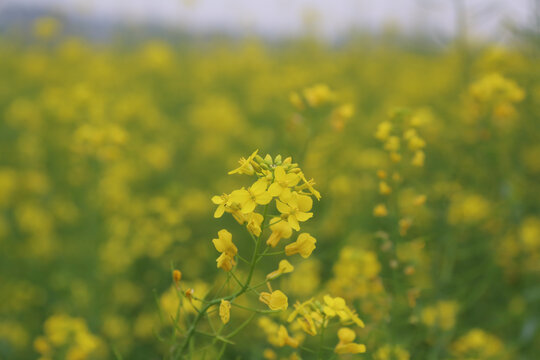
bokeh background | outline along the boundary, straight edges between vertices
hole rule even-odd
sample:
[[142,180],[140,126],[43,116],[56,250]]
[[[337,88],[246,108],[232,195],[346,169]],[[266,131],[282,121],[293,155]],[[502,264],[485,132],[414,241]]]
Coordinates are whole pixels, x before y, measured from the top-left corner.
[[[316,183],[323,197],[314,207],[315,216],[304,228],[318,239],[316,252],[279,283],[293,302],[331,291],[354,305],[367,326],[357,337],[368,346],[364,359],[538,359],[540,347],[540,2],[528,0],[500,1],[466,0],[444,1],[224,1],[210,0],[130,1],[20,0],[0,2],[0,359],[167,359],[170,317],[179,305],[171,284],[171,266],[183,270],[183,281],[203,293],[219,279],[211,240],[220,228],[235,228],[232,218],[213,219],[212,196],[246,185],[241,178],[227,175],[240,158],[254,151],[291,156]],[[227,351],[226,359],[274,359],[265,335],[255,322]],[[382,121],[392,123],[392,134],[402,139],[400,163],[392,163]],[[425,142],[422,162],[407,147],[406,130],[414,129]],[[272,349],[280,358],[290,356],[290,349]],[[387,207],[387,216],[375,210],[381,203]],[[393,189],[389,195],[380,185],[383,180]],[[276,267],[269,262],[259,276]]]

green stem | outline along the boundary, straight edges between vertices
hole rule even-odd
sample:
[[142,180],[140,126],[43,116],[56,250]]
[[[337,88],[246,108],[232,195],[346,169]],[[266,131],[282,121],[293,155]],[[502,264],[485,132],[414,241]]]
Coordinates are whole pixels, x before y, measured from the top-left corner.
[[[233,300],[246,292],[249,288],[257,261],[261,239],[263,232],[261,230],[261,234],[256,238],[252,236],[255,241],[255,246],[250,265],[248,276],[244,285],[235,294],[209,301],[201,308],[187,332],[184,342],[180,349],[179,353],[173,358],[177,359],[179,355],[183,354],[188,347],[199,323],[210,307],[219,304],[223,300]],[[267,216],[268,205],[266,205],[264,209],[263,220],[262,225],[264,226]],[[222,349],[221,356],[225,349],[226,343]]]

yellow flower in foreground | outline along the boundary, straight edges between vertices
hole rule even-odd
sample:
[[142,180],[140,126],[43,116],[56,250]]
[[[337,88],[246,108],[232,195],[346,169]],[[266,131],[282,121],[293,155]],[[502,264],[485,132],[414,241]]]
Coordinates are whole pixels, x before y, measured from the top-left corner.
[[285,252],[287,256],[290,256],[298,253],[304,258],[308,258],[316,247],[315,245],[316,239],[307,233],[301,233],[298,237],[296,242],[290,244],[285,247]]
[[261,292],[259,299],[262,302],[268,305],[271,310],[286,310],[288,306],[288,299],[286,295],[280,290],[276,290],[271,293],[265,292]]
[[385,205],[383,204],[379,204],[374,208],[373,212],[374,216],[379,217],[384,217],[388,215],[388,211]]
[[309,219],[313,216],[313,213],[307,211],[311,210],[313,203],[312,199],[308,196],[304,195],[300,195],[296,193],[292,193],[290,200],[286,204],[276,199],[276,204],[278,211],[282,214],[287,216],[287,220],[289,224],[293,229],[297,231],[300,229],[299,222],[307,221]]
[[264,219],[262,215],[257,213],[250,213],[245,216],[247,222],[246,226],[249,232],[254,235],[258,237],[260,234],[262,230],[260,226],[261,226],[263,219]]
[[272,232],[268,239],[267,238],[266,244],[272,247],[276,246],[282,238],[287,239],[291,237],[292,233],[292,229],[288,222],[284,221],[279,218],[273,218],[270,222],[270,228]]
[[292,272],[295,268],[286,260],[281,260],[278,266],[278,269],[270,273],[265,277],[268,279],[274,279],[279,276],[283,274]]
[[274,182],[269,186],[268,191],[271,196],[275,197],[279,196],[282,201],[286,201],[290,198],[291,194],[290,188],[298,184],[300,178],[297,174],[293,173],[287,174],[282,166],[277,166],[274,171]]
[[219,267],[226,271],[230,271],[236,263],[234,257],[237,253],[237,248],[232,241],[232,234],[224,229],[218,232],[218,238],[212,240],[213,243],[217,251],[221,252],[221,255],[216,260],[218,269]]
[[265,179],[259,179],[252,185],[247,189],[242,189],[233,191],[230,196],[231,201],[240,204],[241,208],[241,212],[245,214],[253,212],[257,205],[258,204],[263,205],[267,204],[272,200],[272,196],[266,191],[267,187],[267,183]]
[[366,352],[366,348],[365,345],[361,344],[354,343],[356,336],[355,332],[348,328],[339,328],[338,333],[339,343],[335,346],[334,352],[338,354],[357,354]]
[[258,150],[256,150],[246,159],[242,157],[239,161],[240,165],[239,167],[233,170],[232,170],[228,173],[229,175],[236,174],[240,174],[253,175],[255,172],[254,168],[252,164],[253,161],[258,152]]
[[225,300],[222,299],[220,304],[219,311],[219,315],[223,323],[223,324],[227,324],[229,322],[230,318],[230,314],[231,304],[229,301]]
[[211,201],[218,206],[214,213],[214,218],[220,218],[226,210],[226,206],[228,206],[229,202],[229,195],[225,194],[224,194],[220,196],[217,195],[212,197]]

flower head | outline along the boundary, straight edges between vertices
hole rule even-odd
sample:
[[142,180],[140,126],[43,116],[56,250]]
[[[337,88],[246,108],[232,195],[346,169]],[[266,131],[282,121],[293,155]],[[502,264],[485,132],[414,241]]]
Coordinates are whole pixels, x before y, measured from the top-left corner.
[[290,244],[285,247],[285,252],[287,256],[290,256],[298,253],[304,258],[308,258],[316,247],[315,245],[316,239],[307,233],[301,233],[298,237],[296,242]]
[[289,224],[293,229],[298,231],[300,229],[299,222],[307,221],[309,219],[313,216],[313,213],[309,212],[311,210],[313,203],[312,199],[308,196],[296,193],[292,193],[291,197],[287,203],[284,203],[276,199],[276,204],[278,211],[286,217]]
[[218,269],[219,267],[226,271],[230,271],[236,263],[234,257],[237,253],[237,248],[232,241],[232,234],[224,229],[218,232],[218,238],[212,240],[213,243],[217,251],[221,252],[221,255],[216,260]]
[[222,299],[219,308],[219,315],[221,319],[223,324],[227,324],[229,322],[230,318],[230,314],[231,304],[229,301],[225,300]]
[[286,202],[291,196],[291,192],[290,188],[296,185],[300,181],[300,177],[294,173],[286,173],[283,166],[277,166],[274,170],[274,182],[269,186],[268,191],[271,196],[275,197],[279,196],[281,200]]
[[253,175],[255,172],[255,170],[252,163],[258,152],[258,150],[256,150],[246,159],[242,157],[239,161],[240,165],[239,167],[233,170],[232,170],[228,173],[229,175],[236,174],[240,174]]
[[261,292],[259,299],[262,302],[268,305],[271,310],[286,310],[288,306],[288,298],[281,290],[276,290],[270,293],[266,292]]
[[252,185],[247,189],[242,189],[233,191],[230,196],[231,201],[238,203],[241,207],[241,212],[245,214],[253,212],[257,205],[258,204],[264,205],[269,203],[272,199],[272,196],[266,191],[267,187],[267,183],[266,179],[259,179]]
[[334,352],[338,354],[352,354],[365,353],[366,349],[365,345],[361,344],[353,343],[356,337],[356,333],[352,330],[348,328],[339,328],[338,333],[339,343],[335,346]]
[[270,222],[270,228],[272,232],[268,239],[267,238],[266,244],[272,247],[276,246],[282,238],[287,239],[291,237],[292,233],[292,229],[288,222],[284,221],[279,218],[273,218]]
[[278,266],[278,269],[270,273],[265,277],[268,279],[274,279],[283,274],[292,272],[295,268],[286,260],[281,260]]

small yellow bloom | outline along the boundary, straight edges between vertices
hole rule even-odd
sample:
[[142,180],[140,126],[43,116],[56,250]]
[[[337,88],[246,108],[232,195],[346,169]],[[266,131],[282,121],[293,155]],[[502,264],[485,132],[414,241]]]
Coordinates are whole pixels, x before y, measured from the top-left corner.
[[383,204],[379,204],[374,208],[373,212],[374,216],[379,217],[384,217],[388,215],[388,211],[385,205]]
[[292,193],[290,200],[286,204],[276,199],[276,207],[280,213],[287,216],[287,220],[290,226],[296,231],[300,230],[299,222],[308,221],[314,214],[308,211],[311,210],[313,203],[312,199],[308,196],[295,193]]
[[264,219],[262,215],[257,213],[249,213],[251,214],[246,214],[245,219],[246,217],[247,222],[246,226],[249,232],[255,236],[259,236],[261,234],[262,228],[261,230],[261,225]]
[[377,171],[377,177],[382,180],[387,178],[387,173],[386,171],[381,169]]
[[274,171],[274,182],[269,186],[268,191],[269,194],[274,197],[279,197],[281,201],[287,202],[291,198],[291,193],[290,188],[297,185],[301,178],[297,174],[293,173],[287,174],[282,166],[277,166]]
[[261,292],[259,299],[262,302],[268,305],[271,310],[286,310],[288,306],[288,298],[284,293],[279,290],[276,290],[271,293],[265,292]]
[[278,266],[278,269],[268,274],[266,277],[268,280],[274,279],[283,274],[292,272],[295,268],[286,260],[281,260]]
[[179,270],[175,269],[173,272],[173,279],[176,285],[181,280],[182,274]]
[[288,222],[284,221],[279,218],[273,218],[270,222],[270,228],[272,232],[268,239],[267,238],[266,244],[272,247],[276,246],[282,238],[287,239],[291,237],[292,233],[292,229]]
[[242,189],[233,191],[230,196],[231,201],[240,204],[241,208],[241,212],[245,214],[253,212],[257,205],[258,204],[263,205],[267,204],[272,200],[272,196],[266,191],[267,187],[267,181],[264,179],[259,179],[252,185],[247,189]]
[[213,243],[217,251],[221,252],[221,255],[216,260],[218,269],[219,267],[226,271],[230,271],[236,263],[234,257],[237,253],[237,248],[232,241],[232,234],[224,229],[218,232],[218,238],[212,240]]
[[310,192],[317,200],[321,200],[321,196],[320,192],[316,190],[313,186],[315,183],[313,179],[312,179],[308,181],[305,177],[305,175],[301,172],[298,174],[304,183],[302,186],[296,188],[300,190],[307,188]]
[[259,150],[255,150],[247,159],[243,158],[242,157],[239,161],[240,165],[237,169],[232,170],[228,173],[229,175],[236,174],[240,174],[253,175],[255,172],[254,168],[252,164],[253,161]]
[[338,354],[357,354],[366,352],[366,347],[362,344],[353,343],[356,337],[356,333],[352,330],[348,328],[339,328],[338,333],[339,343],[335,346],[334,352]]
[[225,300],[222,299],[220,304],[219,311],[219,315],[223,324],[227,324],[229,322],[230,318],[230,314],[231,304],[229,301]]
[[220,268],[226,271],[231,271],[232,269],[236,264],[235,258],[226,253],[222,253],[216,260],[217,264],[217,268]]
[[285,247],[285,252],[288,257],[295,254],[300,254],[304,258],[308,258],[316,247],[315,245],[316,239],[307,233],[301,233],[298,237],[296,242],[290,244]]
[[229,195],[225,194],[224,194],[220,196],[213,196],[211,200],[214,204],[218,205],[218,206],[214,213],[214,218],[220,218],[223,214],[225,212],[226,208],[229,204]]

